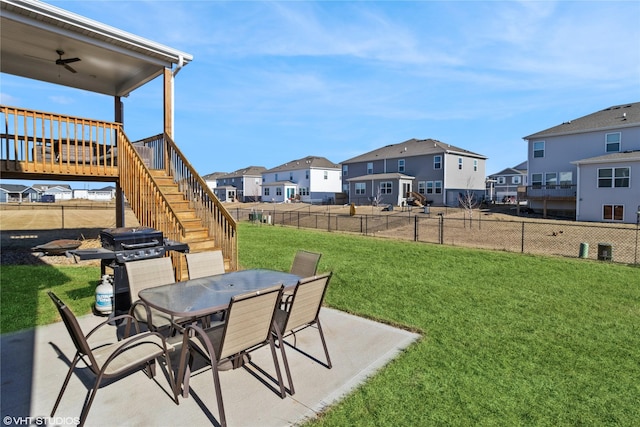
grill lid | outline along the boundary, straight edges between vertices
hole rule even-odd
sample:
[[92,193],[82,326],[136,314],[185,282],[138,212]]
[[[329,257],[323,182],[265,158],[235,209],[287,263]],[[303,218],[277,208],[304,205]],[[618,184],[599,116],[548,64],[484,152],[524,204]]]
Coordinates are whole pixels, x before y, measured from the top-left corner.
[[103,248],[115,251],[158,246],[163,244],[163,233],[150,227],[121,227],[102,230],[100,234],[101,243]]

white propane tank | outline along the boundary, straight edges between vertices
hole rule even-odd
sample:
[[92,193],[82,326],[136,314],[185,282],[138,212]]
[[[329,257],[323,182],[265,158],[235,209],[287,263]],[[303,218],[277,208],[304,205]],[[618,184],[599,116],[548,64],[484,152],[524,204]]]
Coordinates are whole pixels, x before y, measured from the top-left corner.
[[112,311],[113,287],[112,282],[113,279],[110,275],[106,274],[102,276],[101,282],[96,288],[95,294],[96,299],[95,306],[97,312],[103,314],[110,314]]

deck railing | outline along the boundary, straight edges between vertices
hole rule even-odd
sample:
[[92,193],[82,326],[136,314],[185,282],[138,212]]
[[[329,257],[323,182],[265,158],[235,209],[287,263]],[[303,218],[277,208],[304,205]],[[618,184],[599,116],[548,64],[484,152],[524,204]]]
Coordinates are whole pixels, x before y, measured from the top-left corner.
[[34,177],[39,174],[64,174],[75,177],[117,177],[116,156],[117,134],[121,127],[119,123],[102,121],[56,114],[0,105],[0,159],[1,163],[0,170],[6,178],[25,177],[20,174],[30,174]]
[[561,198],[571,198],[576,196],[577,186],[568,184],[542,184],[538,185],[526,186],[526,198],[544,198],[548,199]]
[[[224,257],[229,260],[229,265],[232,270],[237,270],[237,226],[235,220],[192,166],[186,159],[173,140],[166,134],[161,134],[134,143],[140,153],[145,151],[139,147],[145,147],[150,150],[146,157],[151,165],[151,169],[163,169],[167,175],[173,177],[173,182],[177,184],[181,193],[195,211],[196,215],[200,220],[203,227],[208,230],[208,237],[214,240],[215,244],[222,249]],[[141,159],[145,157],[143,153]]]

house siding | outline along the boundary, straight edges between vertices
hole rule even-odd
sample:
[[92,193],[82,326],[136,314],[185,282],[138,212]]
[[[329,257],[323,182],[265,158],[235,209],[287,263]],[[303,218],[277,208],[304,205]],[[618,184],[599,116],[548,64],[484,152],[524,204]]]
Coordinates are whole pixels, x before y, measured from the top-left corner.
[[[576,219],[580,221],[611,222],[621,222],[633,224],[637,222],[640,209],[640,160],[628,161],[583,164],[579,165],[580,185],[578,189]],[[598,170],[602,168],[626,168],[630,168],[629,187],[617,188],[598,188]],[[623,221],[603,218],[604,205],[613,206],[623,206]]]

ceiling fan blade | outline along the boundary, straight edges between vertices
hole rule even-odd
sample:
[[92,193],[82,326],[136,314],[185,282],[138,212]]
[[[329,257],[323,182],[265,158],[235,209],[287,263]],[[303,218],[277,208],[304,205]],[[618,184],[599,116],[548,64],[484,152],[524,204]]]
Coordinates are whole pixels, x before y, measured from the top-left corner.
[[73,73],[77,73],[77,71],[70,66],[65,63],[63,64],[62,64],[67,70]]
[[80,61],[82,60],[79,58],[69,58],[67,59],[62,59],[62,62],[65,64],[67,64]]

